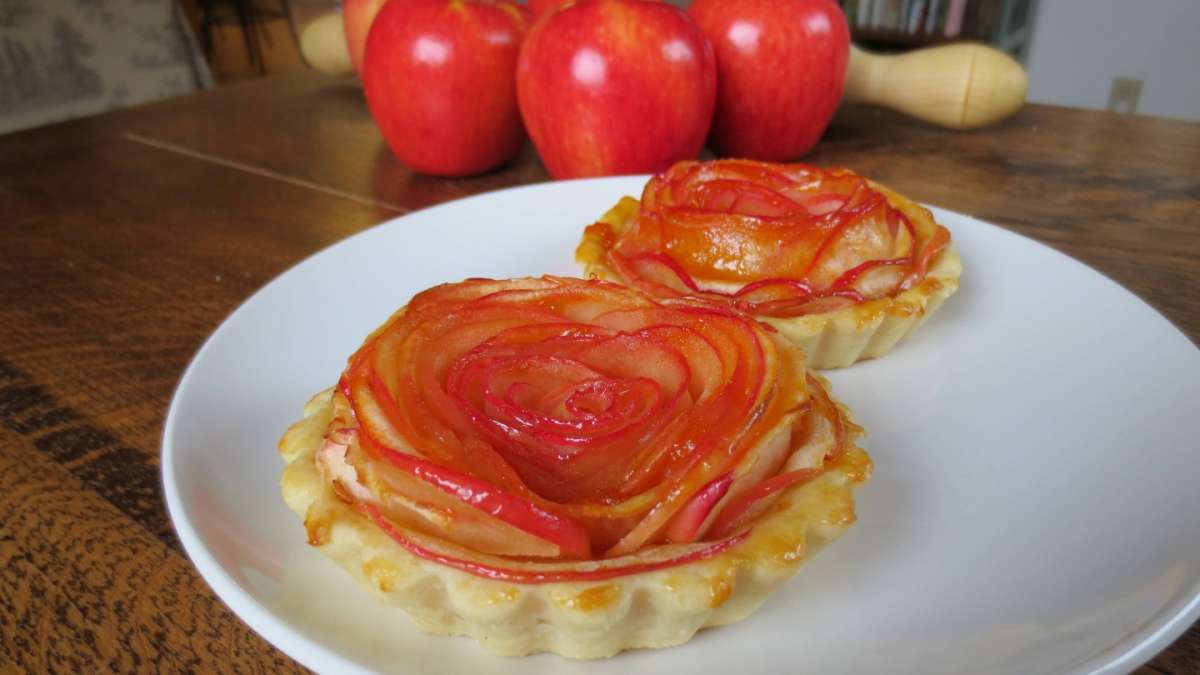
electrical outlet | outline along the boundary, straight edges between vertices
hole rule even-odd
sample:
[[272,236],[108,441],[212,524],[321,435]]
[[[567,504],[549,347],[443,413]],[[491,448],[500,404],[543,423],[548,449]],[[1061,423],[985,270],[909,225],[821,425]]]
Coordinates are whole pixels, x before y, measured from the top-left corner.
[[1113,78],[1106,110],[1125,113],[1136,113],[1143,86],[1143,80],[1135,78]]

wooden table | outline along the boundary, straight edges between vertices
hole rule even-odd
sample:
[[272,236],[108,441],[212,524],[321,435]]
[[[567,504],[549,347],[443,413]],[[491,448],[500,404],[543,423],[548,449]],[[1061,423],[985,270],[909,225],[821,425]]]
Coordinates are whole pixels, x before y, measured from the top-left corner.
[[[167,102],[0,137],[0,559],[0,672],[189,671],[285,672],[301,668],[257,636],[220,603],[192,568],[174,535],[163,505],[158,456],[163,418],[176,381],[202,340],[251,292],[305,256],[389,217],[466,195],[548,178],[529,148],[512,167],[483,177],[453,181],[413,175],[389,155],[370,119],[359,90],[351,81],[301,73],[265,79]],[[1001,126],[970,133],[948,132],[870,108],[844,108],[809,161],[848,165],[923,201],[975,215],[1036,238],[1093,266],[1128,287],[1170,318],[1194,341],[1200,340],[1200,125],[1030,105]],[[1200,673],[1200,628],[1195,627],[1143,669],[1148,673]]]

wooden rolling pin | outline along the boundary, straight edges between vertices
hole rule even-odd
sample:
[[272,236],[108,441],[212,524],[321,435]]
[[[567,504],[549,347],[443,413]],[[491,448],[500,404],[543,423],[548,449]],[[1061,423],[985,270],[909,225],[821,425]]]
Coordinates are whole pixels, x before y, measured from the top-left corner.
[[970,129],[1000,121],[1017,111],[1024,103],[1027,90],[1027,76],[1021,65],[1002,51],[979,44],[955,44],[917,50],[895,55],[878,55],[869,53],[852,46],[843,99],[888,107],[928,122],[952,129]]

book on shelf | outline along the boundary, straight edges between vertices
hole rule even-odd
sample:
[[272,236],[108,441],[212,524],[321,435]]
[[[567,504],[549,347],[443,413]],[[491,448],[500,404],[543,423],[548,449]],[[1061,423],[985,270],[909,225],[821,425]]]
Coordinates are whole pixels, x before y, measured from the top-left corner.
[[905,0],[886,0],[884,4],[883,20],[881,28],[885,30],[899,30],[902,12],[904,8]]
[[[1006,0],[839,0],[851,29],[882,41],[893,40],[900,44],[919,44],[923,42],[939,42],[946,39],[973,38],[991,41],[999,30],[1003,13],[1007,5]],[[906,39],[900,36],[914,36]]]
[[842,0],[840,4],[847,21],[849,27],[854,28],[856,24],[857,8],[858,0]]
[[864,28],[869,26],[873,8],[872,7],[874,0],[858,0],[857,10],[854,25],[860,28]]
[[929,5],[926,16],[923,32],[928,35],[934,35],[940,27],[938,20],[939,14],[942,10],[945,0],[929,0]]
[[962,28],[964,15],[967,3],[966,0],[949,0],[949,6],[944,29],[944,35],[949,38],[957,37],[960,33]]
[[908,10],[907,31],[910,34],[918,34],[923,32],[923,28],[928,5],[927,0],[913,0]]

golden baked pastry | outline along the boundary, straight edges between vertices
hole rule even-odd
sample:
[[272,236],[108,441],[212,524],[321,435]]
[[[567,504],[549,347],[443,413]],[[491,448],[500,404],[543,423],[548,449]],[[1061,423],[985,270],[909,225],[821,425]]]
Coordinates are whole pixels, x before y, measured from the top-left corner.
[[734,160],[682,162],[647,182],[641,202],[627,197],[586,230],[576,255],[586,275],[632,285],[657,298],[700,296],[729,305],[769,323],[803,348],[813,368],[836,368],[885,354],[957,289],[962,264],[945,228],[935,223],[929,210],[882,186],[846,170]]
[[514,656],[546,650],[578,658],[606,657],[625,649],[679,645],[700,628],[737,621],[750,613],[811,554],[855,521],[852,488],[870,475],[871,460],[854,442],[860,431],[820,377],[806,372],[802,352],[761,324],[709,301],[683,298],[657,302],[637,290],[595,280],[548,277],[499,281],[473,280],[436,287],[417,295],[354,353],[337,386],[315,396],[279,444],[288,465],[281,480],[285,501],[303,519],[309,540],[389,604],[401,607],[427,632],[473,636],[493,652]]

